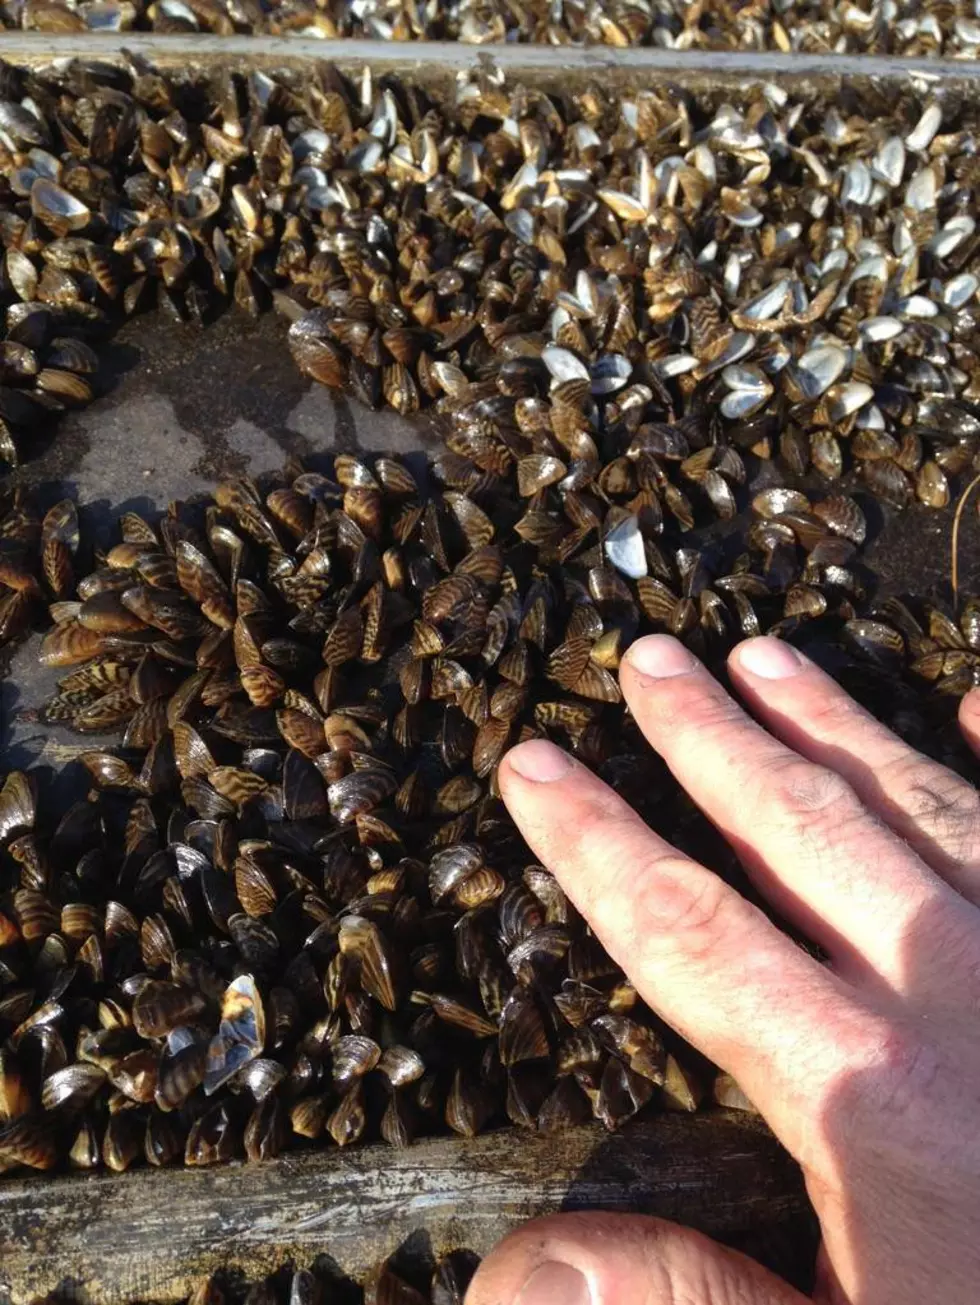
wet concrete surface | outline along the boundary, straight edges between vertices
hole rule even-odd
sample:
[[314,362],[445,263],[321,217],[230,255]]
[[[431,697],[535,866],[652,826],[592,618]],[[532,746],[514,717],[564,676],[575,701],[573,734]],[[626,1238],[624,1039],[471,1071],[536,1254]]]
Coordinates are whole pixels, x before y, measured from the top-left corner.
[[405,452],[434,442],[424,422],[413,423],[389,411],[373,414],[354,401],[306,381],[293,364],[286,341],[288,322],[271,312],[256,320],[231,312],[206,328],[175,325],[153,315],[129,323],[105,346],[100,398],[86,409],[69,414],[25,449],[19,478],[35,487],[43,501],[71,493],[83,505],[85,530],[99,547],[110,537],[113,520],[126,508],[140,510],[205,491],[220,477],[247,472],[253,476],[280,468],[286,456],[325,452],[388,449]]
[[[82,411],[69,414],[25,450],[17,478],[32,486],[43,509],[67,495],[79,502],[86,549],[102,548],[118,540],[117,519],[125,509],[153,514],[169,501],[206,492],[218,477],[244,473],[257,476],[280,469],[286,457],[385,449],[403,453],[437,446],[438,438],[424,417],[412,422],[391,412],[373,413],[348,398],[307,382],[293,365],[286,342],[287,321],[270,312],[256,321],[231,313],[204,330],[147,316],[130,323],[105,347],[101,398]],[[949,606],[949,551],[952,511],[934,512],[917,506],[901,514],[884,509],[858,490],[873,536],[863,559],[871,592],[910,593]],[[37,634],[13,652],[9,674],[0,685],[0,767],[41,764],[57,770],[67,759],[99,741],[39,723],[37,709],[52,692],[59,673],[37,665]],[[961,584],[965,592],[980,591],[980,523],[971,511],[962,529]],[[713,542],[729,552],[743,519],[718,532],[695,531],[685,542]],[[757,471],[757,485],[784,480],[778,464],[763,464]]]

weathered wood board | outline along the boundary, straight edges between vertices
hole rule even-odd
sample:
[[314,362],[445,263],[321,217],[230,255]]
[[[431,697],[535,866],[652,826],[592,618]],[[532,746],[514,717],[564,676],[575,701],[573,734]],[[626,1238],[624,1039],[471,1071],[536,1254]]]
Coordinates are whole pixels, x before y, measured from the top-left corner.
[[681,51],[653,47],[555,46],[506,42],[477,46],[465,42],[391,41],[344,37],[330,40],[296,35],[216,35],[205,33],[7,31],[0,33],[0,58],[33,68],[72,58],[109,61],[134,55],[153,61],[158,67],[177,71],[232,64],[239,72],[258,66],[283,71],[307,69],[313,61],[328,61],[345,71],[357,72],[369,62],[378,74],[392,73],[448,88],[459,73],[476,67],[494,68],[521,80],[566,88],[590,77],[621,88],[661,81],[694,89],[768,82],[825,90],[842,81],[906,86],[913,77],[929,82],[938,95],[970,89],[980,80],[980,68],[973,60],[857,54],[685,50]]
[[459,1246],[484,1254],[508,1231],[532,1216],[562,1209],[592,1208],[654,1212],[720,1235],[774,1225],[806,1209],[800,1172],[760,1121],[750,1116],[718,1112],[695,1116],[658,1115],[613,1136],[592,1125],[549,1136],[506,1129],[473,1139],[428,1139],[399,1152],[380,1146],[287,1155],[266,1165],[227,1166],[206,1170],[135,1170],[124,1176],[96,1175],[0,1182],[0,1299],[21,1305],[57,1291],[60,1298],[104,1305],[133,1300],[173,1302],[184,1296],[203,1275],[218,1268],[241,1269],[251,1277],[328,1251],[348,1274],[363,1275],[422,1228],[437,1256]]

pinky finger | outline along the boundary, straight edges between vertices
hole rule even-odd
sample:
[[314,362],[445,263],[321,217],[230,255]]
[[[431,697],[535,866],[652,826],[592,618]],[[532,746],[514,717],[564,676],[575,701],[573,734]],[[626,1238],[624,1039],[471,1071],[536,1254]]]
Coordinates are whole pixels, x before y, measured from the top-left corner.
[[963,697],[960,703],[958,715],[961,731],[966,741],[976,755],[980,756],[980,688],[974,688]]

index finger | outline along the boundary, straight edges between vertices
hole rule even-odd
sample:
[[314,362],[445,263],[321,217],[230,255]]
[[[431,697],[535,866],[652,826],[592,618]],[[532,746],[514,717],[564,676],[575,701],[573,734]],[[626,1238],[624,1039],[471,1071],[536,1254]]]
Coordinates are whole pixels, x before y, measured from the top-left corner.
[[791,1151],[799,1152],[801,1122],[821,1085],[847,1069],[846,1058],[865,1018],[851,989],[780,933],[753,904],[647,827],[622,799],[588,770],[545,739],[535,739],[514,748],[500,765],[499,780],[503,800],[533,851],[555,875],[614,960],[624,969],[648,1004],[689,1041],[736,1078]]

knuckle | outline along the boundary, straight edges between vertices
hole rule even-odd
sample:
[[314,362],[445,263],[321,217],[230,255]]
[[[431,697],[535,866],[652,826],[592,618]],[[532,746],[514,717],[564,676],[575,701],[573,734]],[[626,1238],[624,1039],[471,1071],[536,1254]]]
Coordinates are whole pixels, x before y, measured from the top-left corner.
[[571,835],[577,855],[576,859],[584,864],[601,868],[613,867],[622,860],[629,845],[636,837],[639,820],[632,811],[621,812],[618,808],[610,809],[599,803],[587,803],[575,812],[575,820]]
[[840,808],[859,804],[854,791],[841,775],[831,769],[806,763],[792,763],[786,766],[785,781],[785,796],[792,810],[804,817],[819,817],[828,812],[835,816]]
[[937,839],[955,855],[968,859],[977,856],[980,839],[980,793],[971,785],[951,772],[926,764],[915,758],[893,777],[893,784],[905,791],[901,803],[910,819]]
[[677,680],[665,682],[663,696],[657,707],[659,722],[658,734],[662,731],[665,738],[682,734],[696,737],[701,741],[711,742],[732,729],[741,719],[741,711],[718,685],[707,686],[681,677]]
[[868,819],[867,813],[852,787],[836,771],[791,757],[779,757],[771,767],[770,784],[764,778],[761,820],[781,835],[817,853],[823,853],[829,845],[840,840],[852,824]]
[[809,725],[815,728],[819,736],[838,738],[844,735],[852,735],[856,726],[870,728],[876,731],[882,728],[856,701],[833,684],[822,686],[805,708],[805,716]]
[[844,1045],[844,1064],[835,1087],[836,1107],[846,1109],[856,1130],[873,1122],[879,1127],[883,1118],[895,1126],[929,1108],[942,1072],[941,1057],[919,1028],[907,1022],[882,1018],[871,1018],[848,1037]]
[[637,907],[634,923],[637,932],[655,930],[659,935],[669,937],[676,948],[687,960],[696,960],[718,951],[727,931],[729,891],[720,879],[682,858],[670,855],[650,861],[639,870],[635,896]]
[[643,865],[656,859],[654,849],[649,846],[652,836],[636,814],[629,810],[610,809],[600,804],[590,804],[576,814],[574,826],[562,856],[566,862],[571,860],[578,869],[579,904],[588,917],[604,917],[606,904],[621,897],[629,901],[644,882]]

